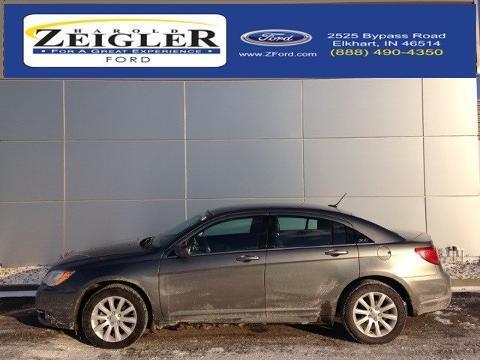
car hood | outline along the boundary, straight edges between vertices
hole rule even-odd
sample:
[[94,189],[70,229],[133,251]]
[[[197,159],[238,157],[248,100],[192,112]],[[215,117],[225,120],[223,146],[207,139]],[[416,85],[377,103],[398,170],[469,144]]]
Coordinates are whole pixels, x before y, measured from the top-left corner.
[[108,258],[117,257],[119,258],[129,256],[141,255],[149,252],[151,250],[141,247],[138,242],[138,241],[134,242],[114,244],[107,246],[94,248],[84,251],[77,252],[73,252],[69,253],[60,259],[55,266],[61,265],[65,265],[80,262],[89,262],[93,260],[98,260],[104,258]]

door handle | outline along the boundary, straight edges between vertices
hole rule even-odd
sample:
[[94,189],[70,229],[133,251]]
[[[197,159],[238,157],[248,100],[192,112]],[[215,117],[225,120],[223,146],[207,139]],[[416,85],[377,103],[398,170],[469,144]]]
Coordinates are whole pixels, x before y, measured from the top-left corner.
[[236,258],[236,261],[243,262],[249,262],[254,260],[258,260],[261,259],[257,256],[249,255],[243,255],[241,256]]
[[344,250],[332,249],[325,252],[326,255],[334,256],[335,257],[341,255],[345,255],[349,253],[347,250]]

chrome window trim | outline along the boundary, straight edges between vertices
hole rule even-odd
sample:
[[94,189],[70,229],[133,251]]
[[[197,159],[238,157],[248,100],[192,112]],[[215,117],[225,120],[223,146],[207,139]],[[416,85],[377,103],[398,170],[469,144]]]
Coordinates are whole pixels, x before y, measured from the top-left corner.
[[331,244],[333,245],[323,245],[313,246],[293,247],[271,248],[268,248],[267,251],[268,251],[290,250],[307,249],[317,249],[328,248],[333,249],[337,248],[348,247],[357,246],[357,244],[345,244],[335,245]]
[[[244,253],[249,252],[247,253],[260,252],[265,252],[268,250],[266,249],[255,249],[251,250],[238,250],[225,252],[221,252],[209,253],[199,254],[189,255],[188,258],[198,257],[205,256],[233,254]],[[179,257],[175,256],[167,256],[166,259],[176,259]]]

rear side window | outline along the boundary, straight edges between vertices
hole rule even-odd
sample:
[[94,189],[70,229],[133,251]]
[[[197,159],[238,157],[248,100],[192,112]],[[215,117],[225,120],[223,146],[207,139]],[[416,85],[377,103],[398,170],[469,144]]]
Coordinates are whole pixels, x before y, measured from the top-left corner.
[[279,216],[274,218],[274,229],[272,239],[272,247],[278,248],[301,247],[311,247],[315,246],[328,245],[332,244],[332,222],[324,219],[307,218],[303,217]]
[[347,235],[348,241],[348,242],[353,244],[355,243],[359,244],[364,243],[374,243],[371,239],[357,231],[351,228],[347,227],[345,227]]
[[362,242],[373,242],[357,231],[340,223],[325,219],[293,216],[278,216],[273,218],[273,230],[271,242],[271,247],[276,248],[313,247],[317,246],[340,245],[356,244]]
[[349,235],[348,237],[347,233],[346,226],[342,224],[334,222],[332,222],[333,243],[335,245],[340,245],[352,243],[350,241]]

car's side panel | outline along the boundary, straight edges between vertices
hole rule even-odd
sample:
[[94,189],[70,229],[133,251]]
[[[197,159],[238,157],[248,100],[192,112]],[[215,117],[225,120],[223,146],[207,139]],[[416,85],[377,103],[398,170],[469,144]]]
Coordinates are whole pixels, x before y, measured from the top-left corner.
[[[248,251],[191,256],[186,258],[166,258],[162,260],[160,271],[160,297],[162,311],[168,323],[185,322],[265,322],[265,295],[264,276],[266,251],[262,249]],[[240,261],[241,257],[247,255],[258,257],[258,259],[246,262]]]
[[[131,284],[146,296],[146,301],[148,301],[147,307],[151,307],[153,320],[157,323],[163,322],[160,310],[160,304],[158,298],[158,269],[160,261],[160,254],[156,253],[142,258],[134,258],[115,261],[114,260],[105,262],[103,266],[101,262],[85,271],[91,272],[90,278],[94,279],[81,288],[85,290],[99,283],[122,282],[122,283]],[[96,279],[93,274],[98,274]]]
[[[408,242],[401,243],[381,244],[359,244],[360,275],[362,276],[367,273],[376,272],[390,273],[402,278],[416,276],[420,276],[433,275],[437,273],[437,266],[426,261],[419,256],[415,251],[415,245]],[[418,247],[425,246],[425,244],[419,244]]]
[[[119,282],[129,284],[145,295],[148,306],[152,311],[152,318],[157,323],[162,323],[158,293],[158,267],[160,255],[152,253],[141,257],[127,257],[112,259],[106,257],[101,261],[90,262],[88,258],[84,265],[75,267],[76,273],[65,283],[55,287],[48,287],[42,283],[37,292],[36,307],[51,324],[57,327],[72,329],[78,327],[76,323],[78,313],[81,309],[82,301],[87,294],[104,284]],[[63,268],[71,268],[67,266]]]
[[[267,322],[330,322],[335,313],[337,300],[345,287],[359,277],[358,256],[357,245],[344,245],[342,246],[324,246],[312,248],[277,249],[269,249],[267,255],[267,262],[265,278],[266,290]],[[348,251],[348,254],[333,257],[325,253],[333,249]]]
[[444,308],[448,305],[451,296],[449,279],[441,267],[430,263],[421,258],[415,251],[415,247],[422,247],[427,245],[423,242],[401,242],[403,243],[379,244],[362,244],[358,245],[359,251],[360,277],[383,276],[394,280],[402,286],[409,295],[414,314],[420,314],[429,311]]

